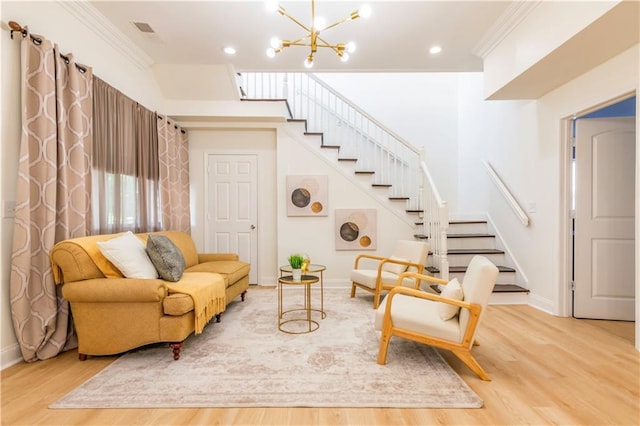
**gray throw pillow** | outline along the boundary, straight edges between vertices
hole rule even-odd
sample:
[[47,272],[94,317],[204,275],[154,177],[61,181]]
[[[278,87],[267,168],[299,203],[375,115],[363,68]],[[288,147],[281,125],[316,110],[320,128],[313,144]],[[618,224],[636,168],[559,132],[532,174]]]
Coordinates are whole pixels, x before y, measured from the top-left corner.
[[168,237],[161,235],[152,235],[148,237],[146,248],[147,253],[161,278],[167,281],[175,282],[179,281],[183,274],[185,267],[185,261],[181,252],[178,248]]

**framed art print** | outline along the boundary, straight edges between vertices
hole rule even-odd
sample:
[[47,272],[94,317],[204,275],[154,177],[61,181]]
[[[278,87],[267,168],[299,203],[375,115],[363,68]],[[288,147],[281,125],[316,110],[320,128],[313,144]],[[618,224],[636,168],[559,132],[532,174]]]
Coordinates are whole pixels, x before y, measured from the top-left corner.
[[287,216],[328,216],[327,203],[328,205],[328,176],[324,175],[292,175],[286,177],[287,205]]
[[377,247],[377,211],[374,209],[335,209],[335,242],[336,250],[375,250]]

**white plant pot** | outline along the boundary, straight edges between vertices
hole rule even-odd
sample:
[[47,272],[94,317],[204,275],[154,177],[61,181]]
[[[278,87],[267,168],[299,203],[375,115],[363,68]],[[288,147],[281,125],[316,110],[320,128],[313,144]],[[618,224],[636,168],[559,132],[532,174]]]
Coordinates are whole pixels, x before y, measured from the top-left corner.
[[292,269],[292,273],[293,281],[301,281],[302,271],[301,269]]

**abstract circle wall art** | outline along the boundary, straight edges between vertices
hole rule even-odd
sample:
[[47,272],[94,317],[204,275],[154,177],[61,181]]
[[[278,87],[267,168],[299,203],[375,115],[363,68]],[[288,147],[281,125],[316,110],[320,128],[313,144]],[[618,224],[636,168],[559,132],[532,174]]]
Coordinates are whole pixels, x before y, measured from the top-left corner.
[[324,175],[291,175],[286,177],[287,211],[287,216],[328,216],[328,176]]
[[336,250],[375,250],[377,247],[377,211],[374,209],[335,209],[335,240]]

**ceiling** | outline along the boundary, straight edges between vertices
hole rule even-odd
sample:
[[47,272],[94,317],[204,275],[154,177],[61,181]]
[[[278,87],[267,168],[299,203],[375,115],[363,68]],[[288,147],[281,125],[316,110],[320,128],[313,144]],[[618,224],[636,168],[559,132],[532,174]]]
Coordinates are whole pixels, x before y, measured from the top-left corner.
[[[371,7],[372,15],[368,18],[347,22],[324,33],[326,41],[333,44],[354,41],[358,47],[345,64],[330,49],[318,49],[313,71],[448,72],[469,72],[482,71],[482,59],[478,53],[490,41],[492,36],[521,0],[515,1],[382,1],[373,0],[353,1],[330,1],[316,0],[316,15],[322,15],[330,23],[341,20],[367,2]],[[153,64],[232,64],[237,71],[304,71],[303,62],[309,52],[309,47],[290,46],[274,58],[267,58],[266,53],[270,39],[275,36],[285,39],[295,39],[304,35],[304,30],[282,16],[267,10],[264,1],[89,1],[110,22],[148,56],[147,60]],[[280,2],[287,12],[307,26],[310,22],[310,0]],[[152,34],[141,33],[132,22],[148,23],[156,31]],[[434,43],[443,48],[441,53],[432,55],[427,52]],[[221,50],[226,46],[233,46],[238,52],[231,57]]]

